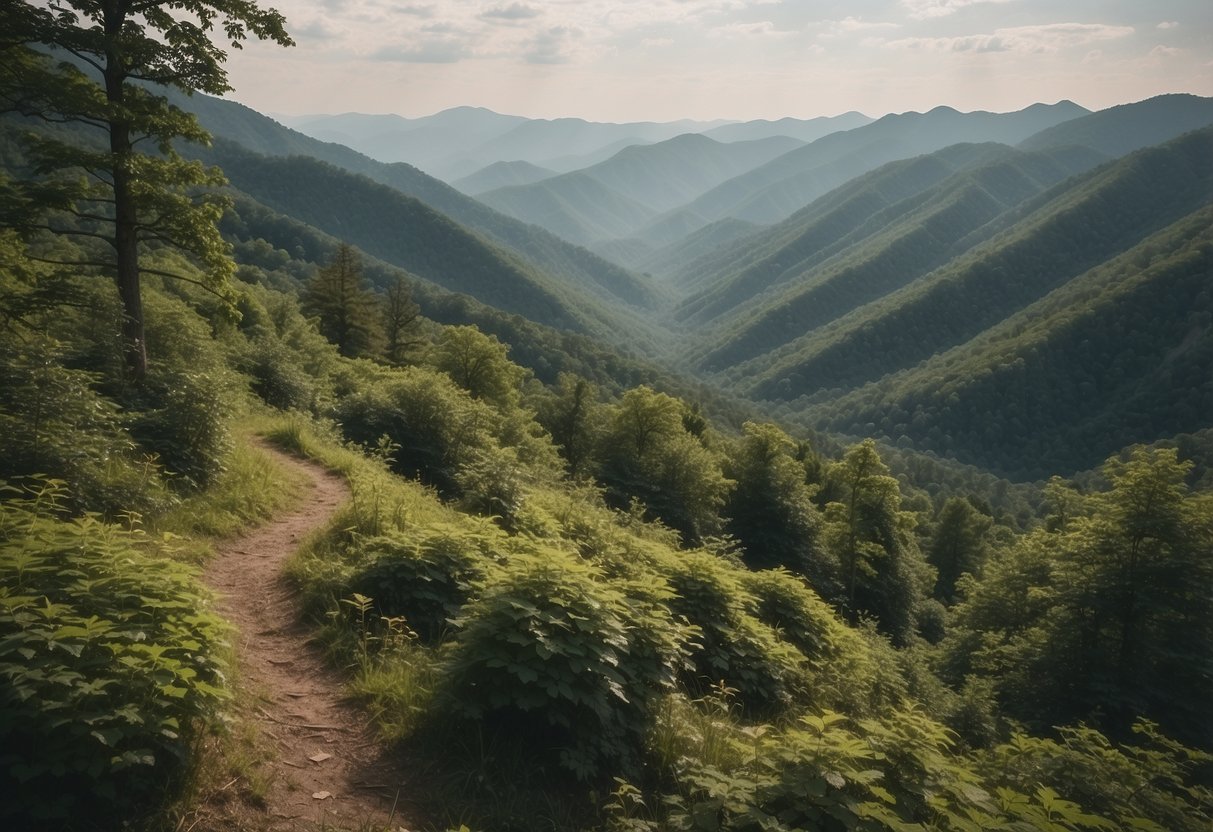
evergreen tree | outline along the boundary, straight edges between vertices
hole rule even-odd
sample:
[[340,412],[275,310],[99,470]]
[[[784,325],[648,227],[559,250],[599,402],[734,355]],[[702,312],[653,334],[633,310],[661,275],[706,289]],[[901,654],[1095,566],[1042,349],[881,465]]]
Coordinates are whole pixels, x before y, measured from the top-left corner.
[[401,277],[397,276],[385,291],[382,302],[382,325],[384,340],[384,357],[392,364],[402,364],[409,351],[421,344],[420,340],[410,337],[416,331],[420,316],[420,308],[413,300],[409,283]]
[[985,536],[992,525],[992,519],[980,513],[967,498],[951,497],[944,503],[939,512],[926,558],[937,569],[937,579],[935,585],[935,596],[947,604],[955,601],[956,583],[963,573],[975,574],[984,560],[986,552]]
[[[291,46],[282,17],[275,9],[263,10],[249,0],[196,0],[131,2],[127,0],[53,0],[37,5],[8,1],[0,9],[0,110],[82,128],[29,137],[28,148],[35,178],[5,187],[2,221],[26,233],[72,234],[96,245],[86,259],[50,261],[58,266],[112,277],[122,303],[121,337],[128,372],[137,381],[145,377],[147,366],[141,286],[141,272],[187,279],[168,270],[142,266],[140,254],[153,245],[186,251],[207,268],[206,288],[225,295],[234,268],[216,226],[224,203],[200,188],[224,184],[220,171],[181,158],[172,147],[176,138],[206,144],[210,139],[194,118],[154,92],[155,85],[219,95],[231,90],[223,64],[226,54],[212,40],[219,29],[234,49],[250,36]],[[53,60],[45,50],[50,47],[71,60]]]
[[302,297],[302,307],[305,313],[316,318],[320,332],[345,355],[350,357],[371,354],[377,347],[381,337],[378,302],[374,293],[367,289],[358,252],[348,244],[341,242],[331,262],[318,270],[305,288]]

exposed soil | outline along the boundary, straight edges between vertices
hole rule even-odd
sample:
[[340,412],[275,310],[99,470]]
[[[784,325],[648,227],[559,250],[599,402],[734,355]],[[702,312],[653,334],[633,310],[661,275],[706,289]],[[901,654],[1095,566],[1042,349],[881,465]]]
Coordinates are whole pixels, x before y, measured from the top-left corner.
[[205,798],[202,806],[183,821],[181,829],[206,830],[357,830],[408,829],[401,816],[407,777],[400,762],[386,757],[364,713],[343,699],[341,673],[327,665],[318,648],[309,642],[309,626],[301,621],[295,588],[282,574],[283,566],[309,532],[323,525],[350,495],[344,480],[316,466],[264,445],[287,468],[300,472],[311,483],[296,509],[238,538],[221,544],[204,577],[220,596],[219,611],[239,629],[236,644],[244,699],[250,701],[244,717],[257,726],[255,744],[262,762]]

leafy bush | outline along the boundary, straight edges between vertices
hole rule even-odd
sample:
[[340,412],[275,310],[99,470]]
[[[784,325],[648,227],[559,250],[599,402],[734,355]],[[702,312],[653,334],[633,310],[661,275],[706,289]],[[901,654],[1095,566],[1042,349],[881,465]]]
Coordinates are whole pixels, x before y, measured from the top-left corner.
[[0,803],[0,817],[17,828],[44,828],[49,822],[112,827],[154,808],[179,781],[187,766],[191,737],[222,701],[224,628],[207,610],[207,598],[187,566],[146,553],[146,539],[88,516],[69,522],[53,516],[61,493],[51,484],[29,499],[11,499],[0,508],[0,771],[7,782],[19,784],[20,791]]
[[687,687],[694,692],[704,692],[722,680],[729,687],[737,690],[739,701],[751,711],[772,712],[789,705],[795,693],[802,692],[807,668],[804,655],[778,638],[776,631],[747,612],[758,603],[743,587],[739,578],[740,571],[704,552],[688,553],[672,562],[666,577],[675,594],[669,603],[671,611],[700,629],[692,655],[693,670],[683,676]]
[[397,531],[365,541],[361,548],[363,556],[369,560],[369,565],[351,580],[352,590],[373,599],[378,612],[384,616],[404,616],[409,626],[426,642],[436,641],[473,595],[493,557],[489,535],[470,533],[457,527],[429,526],[423,536]]
[[316,405],[318,395],[316,382],[300,366],[297,356],[293,354],[280,343],[268,338],[260,338],[251,342],[249,351],[242,362],[242,369],[250,377],[252,391],[269,405],[280,410],[294,410],[309,411]]
[[561,765],[582,779],[636,768],[652,718],[656,695],[672,686],[681,657],[685,632],[644,598],[632,601],[604,581],[596,567],[557,551],[545,551],[515,558],[496,575],[482,597],[467,606],[457,622],[459,629],[449,674],[448,703],[455,714],[487,722],[505,732],[536,759],[550,758],[556,751]]
[[150,511],[168,504],[169,497],[159,477],[159,469],[146,458],[140,458],[116,405],[96,392],[97,375],[63,366],[60,345],[37,337],[20,343],[6,338],[0,341],[0,479],[15,481],[41,474],[69,483],[73,508],[98,511],[110,515],[122,510]]

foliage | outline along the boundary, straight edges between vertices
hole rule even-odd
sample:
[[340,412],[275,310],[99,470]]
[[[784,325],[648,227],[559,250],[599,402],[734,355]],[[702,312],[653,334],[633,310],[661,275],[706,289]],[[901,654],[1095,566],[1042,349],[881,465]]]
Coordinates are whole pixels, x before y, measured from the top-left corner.
[[[225,184],[220,171],[183,159],[172,146],[175,139],[204,143],[210,140],[195,119],[152,91],[153,84],[219,95],[229,90],[223,52],[212,40],[217,25],[234,48],[250,35],[290,46],[281,14],[242,0],[200,0],[184,10],[172,3],[150,3],[136,10],[125,5],[103,6],[80,0],[57,0],[48,9],[25,4],[6,4],[3,19],[6,34],[0,81],[0,103],[8,111],[98,132],[84,140],[43,133],[27,138],[36,178],[18,184],[4,223],[30,234],[80,235],[101,245],[84,260],[48,260],[53,264],[112,276],[123,305],[121,332],[125,362],[134,379],[141,381],[147,369],[140,271],[181,276],[140,262],[149,247],[164,246],[186,251],[206,266],[205,285],[219,293],[228,291],[233,265],[215,224],[222,212],[222,201],[198,188]],[[49,47],[68,51],[79,63],[56,61],[40,50]],[[153,151],[143,151],[142,143],[150,141]]]
[[30,801],[14,794],[0,806],[0,816],[22,827],[51,823],[97,825],[133,819],[155,808],[181,777],[190,760],[190,744],[202,721],[213,717],[222,700],[224,627],[207,609],[207,598],[190,569],[154,554],[154,546],[137,531],[126,531],[87,516],[71,521],[56,518],[63,495],[60,485],[52,481],[21,498],[9,493],[0,510],[0,668],[0,768]]
[[605,583],[596,568],[554,550],[513,558],[499,570],[480,598],[468,605],[456,622],[459,629],[452,655],[448,696],[453,713],[498,727],[541,758],[558,752],[561,764],[580,778],[635,769],[653,714],[654,699],[673,684],[685,634],[672,620],[655,617],[659,608],[638,609],[623,593]]
[[691,692],[702,693],[719,683],[734,689],[740,704],[755,713],[774,713],[789,705],[794,697],[803,695],[805,680],[804,657],[777,636],[776,631],[748,612],[755,606],[755,599],[743,588],[738,571],[710,554],[689,553],[667,566],[666,578],[675,595],[668,603],[671,611],[697,627],[699,632],[691,651],[692,666],[684,675],[683,682]]
[[360,545],[360,555],[367,563],[353,577],[350,583],[351,589],[372,599],[379,614],[388,617],[403,616],[409,627],[419,634],[424,642],[436,641],[448,631],[450,623],[477,592],[495,558],[494,536],[483,532],[475,535],[457,527],[430,526],[423,534],[398,532],[368,539]]
[[316,318],[319,331],[336,346],[340,354],[351,357],[376,353],[381,346],[382,332],[379,300],[366,286],[358,253],[352,246],[341,242],[329,263],[318,270],[305,286],[301,295],[301,305],[305,313]]

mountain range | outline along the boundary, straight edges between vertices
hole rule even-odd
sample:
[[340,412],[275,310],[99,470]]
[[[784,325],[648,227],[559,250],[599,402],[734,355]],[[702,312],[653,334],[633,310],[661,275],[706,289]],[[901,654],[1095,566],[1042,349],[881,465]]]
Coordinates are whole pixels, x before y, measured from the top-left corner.
[[[703,126],[668,137],[629,124],[610,132],[585,123],[520,123],[486,113],[448,112],[443,118],[475,125],[464,146],[444,148],[464,157],[494,129],[505,155],[528,143],[531,160],[498,159],[451,186],[403,162],[389,163],[301,134],[240,106],[198,96],[187,103],[219,140],[201,155],[221,165],[242,198],[305,229],[355,244],[377,262],[404,269],[440,291],[460,293],[515,317],[656,360],[808,428],[849,436],[867,435],[1018,479],[1090,468],[1124,445],[1213,427],[1213,277],[1209,260],[1213,178],[1213,99],[1173,94],[1092,113],[1068,101],[1001,114],[950,110],[894,114],[811,139],[787,122]],[[610,155],[572,171],[540,163],[558,150],[568,159],[592,153],[590,134]],[[326,124],[438,131],[441,120],[422,123],[350,118]],[[284,226],[258,225],[274,246],[290,242]],[[550,365],[552,354],[518,343],[518,351]],[[784,123],[789,135],[759,135]]]

